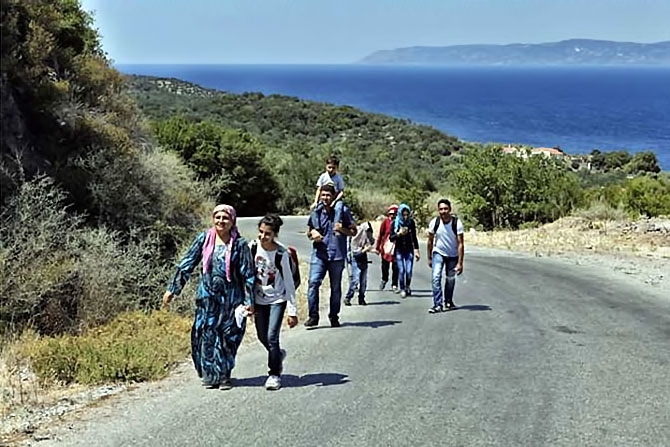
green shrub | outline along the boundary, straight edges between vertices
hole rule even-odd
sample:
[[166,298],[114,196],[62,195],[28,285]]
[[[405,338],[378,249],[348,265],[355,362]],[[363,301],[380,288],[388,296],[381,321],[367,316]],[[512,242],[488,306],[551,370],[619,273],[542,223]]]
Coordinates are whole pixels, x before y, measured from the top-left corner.
[[155,312],[148,314],[140,312],[133,312],[120,315],[109,324],[89,331],[80,336],[65,335],[56,337],[26,338],[20,346],[20,352],[30,363],[33,370],[43,382],[57,381],[63,383],[97,384],[109,382],[136,382],[163,378],[175,364],[183,360],[190,350],[190,320],[173,313]]
[[169,263],[161,257],[161,240],[160,235],[129,229],[128,236],[103,228],[91,229],[83,226],[81,218],[69,212],[65,204],[65,194],[48,177],[41,177],[23,184],[1,216],[0,241],[0,321],[0,331],[18,332],[26,325],[30,325],[43,334],[74,332],[109,321],[120,312],[135,309],[148,309],[158,305],[159,296],[172,269]]
[[594,200],[587,208],[579,208],[572,213],[573,215],[587,219],[591,221],[624,221],[628,216],[621,202],[616,208],[604,200]]
[[630,180],[627,185],[625,198],[626,204],[626,208],[634,212],[651,217],[663,215],[670,215],[670,181],[662,177],[655,178],[650,176],[642,176]]

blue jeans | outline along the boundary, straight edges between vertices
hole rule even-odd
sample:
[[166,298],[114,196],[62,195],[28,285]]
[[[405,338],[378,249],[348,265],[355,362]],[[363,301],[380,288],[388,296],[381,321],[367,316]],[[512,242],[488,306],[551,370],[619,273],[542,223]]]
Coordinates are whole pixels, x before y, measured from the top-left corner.
[[[432,284],[433,306],[441,306],[445,303],[452,303],[456,279],[456,271],[455,269],[458,262],[458,257],[446,257],[434,252],[432,255]],[[446,270],[446,276],[443,295],[441,283],[443,269]]]
[[327,272],[328,273],[330,284],[330,305],[329,318],[337,318],[339,314],[341,306],[342,289],[341,285],[345,259],[328,261],[320,258],[313,252],[310,261],[310,265],[308,291],[308,299],[309,317],[319,320],[319,290]]
[[254,320],[259,341],[263,344],[268,352],[268,359],[269,375],[280,376],[282,371],[282,357],[280,345],[280,332],[284,314],[287,305],[286,301],[278,304],[264,305],[258,304],[254,306],[255,310]]
[[411,284],[413,267],[414,257],[414,252],[404,253],[396,251],[395,256],[396,263],[398,267],[399,281],[399,287],[400,291],[409,289]]
[[345,298],[349,300],[354,296],[356,289],[358,289],[358,297],[359,301],[364,299],[367,286],[368,258],[366,253],[355,256],[351,264],[351,271],[348,291]]

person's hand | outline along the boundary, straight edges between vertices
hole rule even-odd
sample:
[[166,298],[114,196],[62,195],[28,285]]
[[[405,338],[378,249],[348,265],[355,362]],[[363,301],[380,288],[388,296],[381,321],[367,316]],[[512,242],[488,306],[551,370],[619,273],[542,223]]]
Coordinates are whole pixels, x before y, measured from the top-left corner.
[[415,260],[418,262],[420,259],[420,251],[417,249],[414,250]]
[[166,291],[163,296],[162,299],[162,304],[161,309],[168,309],[170,308],[170,304],[174,296],[172,292],[168,291]]
[[295,327],[298,323],[298,317],[296,316],[288,316],[287,319],[287,323],[289,327],[290,328],[291,328]]
[[311,233],[311,240],[318,243],[323,241],[323,237],[316,229],[312,229],[310,235]]
[[455,268],[457,275],[459,275],[463,273],[463,265],[462,263],[458,263]]
[[334,231],[342,232],[343,227],[341,222],[336,222],[334,225]]
[[247,305],[246,304],[245,309],[248,313],[248,316],[253,316],[254,314],[254,305]]

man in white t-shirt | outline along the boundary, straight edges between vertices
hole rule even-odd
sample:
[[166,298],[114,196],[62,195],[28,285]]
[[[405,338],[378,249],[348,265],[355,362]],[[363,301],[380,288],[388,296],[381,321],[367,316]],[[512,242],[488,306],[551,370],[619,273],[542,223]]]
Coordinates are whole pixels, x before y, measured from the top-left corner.
[[[446,199],[439,199],[438,204],[439,216],[432,219],[429,225],[429,230],[427,246],[427,254],[428,264],[432,269],[432,284],[433,306],[429,309],[429,313],[438,313],[444,310],[452,310],[456,308],[453,299],[455,284],[455,276],[463,273],[464,245],[464,228],[462,222],[451,214],[451,202]],[[443,294],[441,282],[443,270],[447,270]]]

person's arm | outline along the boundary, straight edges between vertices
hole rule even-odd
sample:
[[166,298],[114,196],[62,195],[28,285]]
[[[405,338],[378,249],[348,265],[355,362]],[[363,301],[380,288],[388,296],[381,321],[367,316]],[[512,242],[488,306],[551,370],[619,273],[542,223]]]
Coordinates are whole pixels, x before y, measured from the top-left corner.
[[376,251],[381,254],[384,241],[387,234],[388,222],[389,222],[387,218],[385,218],[382,222],[380,226],[378,237],[375,246]]
[[204,243],[206,236],[206,232],[201,232],[194,240],[187,252],[177,265],[177,269],[163,296],[162,302],[164,307],[168,307],[174,296],[179,296],[183,288],[192,275],[195,268],[202,260],[202,252]]
[[459,218],[457,225],[457,240],[458,256],[458,260],[456,268],[457,274],[461,274],[463,272],[464,254],[464,228],[462,223]]
[[397,242],[397,239],[401,236],[396,232],[395,227],[395,225],[394,224],[390,224],[392,225],[391,230],[389,236],[389,240],[392,242]]
[[285,293],[285,298],[287,301],[287,316],[296,318],[296,324],[297,322],[297,315],[296,292],[291,267],[290,253],[287,249],[283,254],[281,262],[283,275],[282,279],[284,283]]
[[317,228],[316,229],[315,222],[319,223],[318,222],[318,216],[316,213],[316,209],[310,213],[308,224],[307,235],[308,239],[316,243],[323,241],[323,236]]
[[321,190],[321,186],[317,186],[314,199],[312,204],[311,207],[314,208],[318,203],[320,199]]
[[239,251],[240,249],[239,258],[239,262],[240,276],[244,282],[245,298],[244,303],[249,313],[253,314],[254,308],[254,296],[253,289],[256,277],[255,276],[255,266],[249,245],[244,241],[238,240],[236,244]]
[[344,205],[342,212],[342,223],[336,222],[334,225],[334,229],[340,233],[346,236],[355,236],[357,233],[357,227],[349,208]]
[[427,251],[426,255],[428,262],[428,266],[432,268],[432,258],[434,239],[434,234],[429,230],[427,242]]
[[416,224],[414,220],[412,220],[410,224],[410,228],[409,229],[414,249],[414,253],[416,261],[420,261],[420,252],[418,239],[417,234]]

